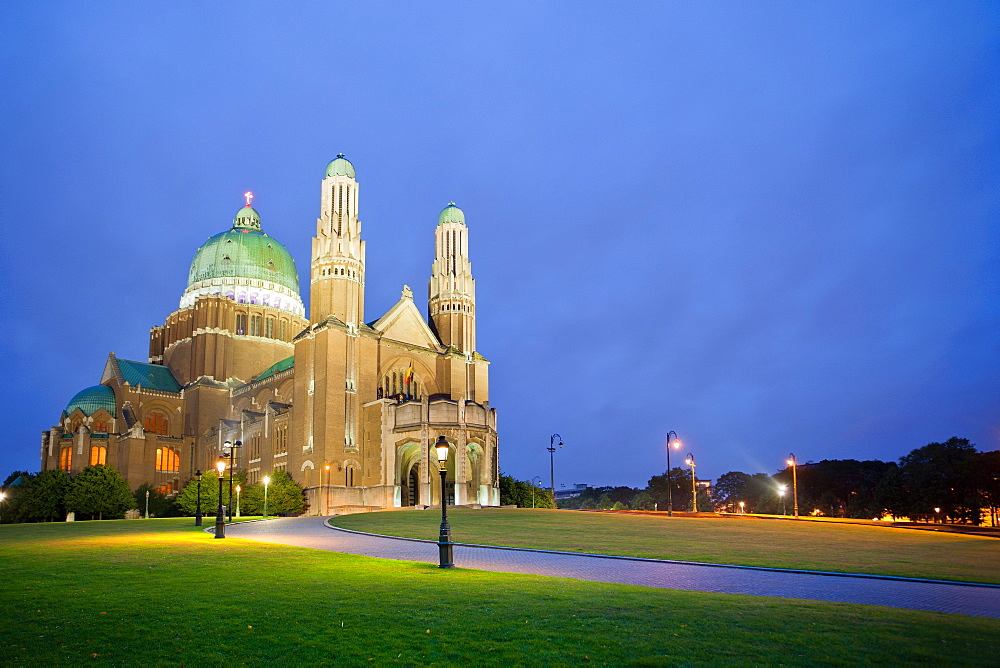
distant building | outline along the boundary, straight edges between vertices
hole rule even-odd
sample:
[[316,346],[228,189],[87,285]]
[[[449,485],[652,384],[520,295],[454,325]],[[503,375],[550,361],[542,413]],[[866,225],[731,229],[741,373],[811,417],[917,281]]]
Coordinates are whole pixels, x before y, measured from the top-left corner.
[[571,488],[567,489],[555,490],[555,500],[574,498],[578,497],[590,486],[586,484],[576,484]]

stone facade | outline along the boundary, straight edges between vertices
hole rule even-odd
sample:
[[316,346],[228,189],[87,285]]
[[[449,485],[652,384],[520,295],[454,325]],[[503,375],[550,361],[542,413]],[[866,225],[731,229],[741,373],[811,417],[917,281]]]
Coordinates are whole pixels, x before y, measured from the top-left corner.
[[148,364],[109,357],[100,384],[79,393],[42,439],[42,467],[77,471],[92,463],[106,463],[119,469],[134,487],[147,483],[174,494],[199,470],[208,470],[224,453],[224,442],[241,442],[234,459],[251,484],[275,470],[285,470],[306,489],[310,514],[327,514],[350,507],[383,508],[432,505],[439,502],[438,468],[431,447],[440,435],[451,444],[446,487],[451,504],[499,505],[496,412],[489,404],[488,363],[475,349],[475,285],[468,256],[468,233],[463,212],[451,203],[439,214],[428,297],[429,323],[415,305],[412,291],[405,285],[398,302],[376,321],[364,322],[365,249],[358,212],[358,184],[352,164],[340,155],[329,164],[321,184],[320,213],[312,246],[309,318],[303,316],[294,265],[283,246],[263,233],[258,213],[248,205],[238,212],[232,230],[209,239],[195,257],[180,308],[151,330]]

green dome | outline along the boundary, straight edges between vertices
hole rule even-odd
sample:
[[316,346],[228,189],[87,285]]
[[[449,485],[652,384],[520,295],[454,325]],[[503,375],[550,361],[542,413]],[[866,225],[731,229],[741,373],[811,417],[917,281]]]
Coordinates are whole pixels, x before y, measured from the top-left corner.
[[85,415],[90,416],[102,407],[114,418],[116,406],[114,392],[110,387],[103,385],[97,385],[85,389],[77,393],[70,401],[65,410],[66,415],[72,413],[76,408],[80,408]]
[[213,236],[197,251],[190,268],[188,286],[210,279],[229,277],[264,280],[284,286],[297,294],[299,290],[299,282],[294,261],[284,246],[261,231],[238,227],[234,225],[233,229]]
[[351,162],[345,158],[344,154],[340,153],[335,159],[328,163],[325,173],[326,177],[339,175],[348,177],[354,179],[356,178],[355,168]]
[[450,202],[440,213],[438,223],[439,225],[447,223],[458,223],[465,224],[465,219],[463,211],[456,206],[454,202]]

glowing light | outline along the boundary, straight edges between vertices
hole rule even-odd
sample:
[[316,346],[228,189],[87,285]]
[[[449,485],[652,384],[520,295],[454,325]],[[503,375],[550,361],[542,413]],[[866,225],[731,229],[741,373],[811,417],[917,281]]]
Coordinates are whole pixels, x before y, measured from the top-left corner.
[[246,201],[246,206],[251,206],[252,199],[254,198],[252,191],[248,191],[243,194],[243,195]]

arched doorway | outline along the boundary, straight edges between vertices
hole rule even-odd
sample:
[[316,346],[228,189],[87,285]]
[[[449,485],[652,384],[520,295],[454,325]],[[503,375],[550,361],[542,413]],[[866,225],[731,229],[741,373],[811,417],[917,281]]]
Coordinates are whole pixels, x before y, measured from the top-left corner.
[[415,441],[410,441],[398,446],[397,451],[397,470],[395,483],[399,488],[399,506],[406,507],[427,504],[420,496],[421,469],[420,444]]

